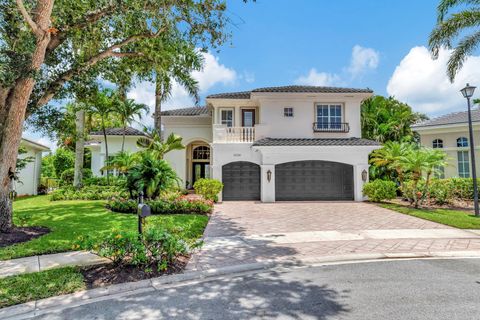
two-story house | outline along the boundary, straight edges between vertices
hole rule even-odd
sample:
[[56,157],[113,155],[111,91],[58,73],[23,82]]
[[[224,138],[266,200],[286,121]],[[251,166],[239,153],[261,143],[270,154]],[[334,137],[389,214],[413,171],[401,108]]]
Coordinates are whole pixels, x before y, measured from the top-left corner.
[[[468,124],[468,116],[467,111],[451,113],[422,122],[411,127],[420,135],[420,142],[422,146],[443,150],[447,155],[447,165],[439,171],[438,178],[463,177],[471,177],[470,146]],[[478,144],[480,143],[480,109],[472,109],[472,119],[474,132],[475,154],[477,160],[480,156]],[[477,177],[480,173],[480,169],[477,164]]]
[[166,157],[188,188],[199,178],[209,177],[223,181],[224,187],[220,200],[259,200],[265,202],[301,200],[363,200],[362,187],[368,179],[368,157],[370,152],[380,147],[378,143],[361,138],[360,104],[373,93],[368,89],[358,89],[310,86],[285,86],[254,89],[250,91],[215,94],[206,97],[206,106],[177,109],[162,112],[162,122],[166,136],[173,132],[182,136],[186,149],[169,152]]

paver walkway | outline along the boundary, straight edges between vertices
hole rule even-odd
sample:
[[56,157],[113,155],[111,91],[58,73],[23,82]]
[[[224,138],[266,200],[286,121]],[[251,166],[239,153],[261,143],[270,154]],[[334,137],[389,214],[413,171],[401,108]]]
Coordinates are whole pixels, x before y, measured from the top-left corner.
[[59,267],[70,266],[83,266],[101,264],[110,262],[110,260],[103,258],[91,253],[82,251],[73,251],[71,252],[34,256],[16,259],[0,261],[0,278],[18,274],[37,272]]
[[336,255],[371,253],[422,253],[446,251],[480,251],[480,235],[471,231],[458,229],[399,213],[367,203],[345,202],[283,202],[270,204],[250,202],[225,202],[216,206],[204,236],[205,245],[200,252],[194,254],[187,268],[191,270],[202,270],[232,265],[273,260],[277,261]]

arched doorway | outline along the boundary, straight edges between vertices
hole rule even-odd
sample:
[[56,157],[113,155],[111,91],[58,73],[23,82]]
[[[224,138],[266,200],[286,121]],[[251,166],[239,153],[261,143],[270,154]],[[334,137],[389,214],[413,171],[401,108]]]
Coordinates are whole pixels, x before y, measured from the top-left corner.
[[191,172],[190,179],[192,188],[195,181],[201,178],[210,178],[210,147],[206,145],[195,145],[195,144],[191,146],[191,163],[190,168]]

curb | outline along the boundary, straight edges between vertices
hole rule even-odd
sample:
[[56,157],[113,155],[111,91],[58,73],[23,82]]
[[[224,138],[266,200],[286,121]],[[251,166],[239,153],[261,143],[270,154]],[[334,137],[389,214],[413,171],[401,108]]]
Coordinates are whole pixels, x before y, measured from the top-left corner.
[[393,261],[421,259],[447,259],[480,258],[480,250],[472,251],[427,252],[405,253],[391,253],[381,254],[377,253],[336,255],[302,259],[294,259],[278,261],[271,260],[267,261],[211,269],[200,271],[190,271],[180,274],[164,276],[140,281],[113,285],[103,288],[99,288],[81,291],[75,293],[43,299],[0,309],[0,319],[26,319],[48,313],[57,313],[65,309],[92,303],[135,294],[163,290],[167,287],[210,281],[226,276],[238,276],[265,271],[285,271],[297,268],[315,267],[320,266]]

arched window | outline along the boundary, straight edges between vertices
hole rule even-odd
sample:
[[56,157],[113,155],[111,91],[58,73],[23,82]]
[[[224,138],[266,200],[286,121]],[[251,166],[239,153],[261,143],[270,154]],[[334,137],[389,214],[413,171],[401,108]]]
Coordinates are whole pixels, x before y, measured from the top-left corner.
[[434,139],[432,145],[433,143],[433,148],[443,148],[443,140],[441,139]]
[[210,158],[210,148],[206,146],[198,146],[193,149],[193,160],[209,160]]
[[468,147],[468,139],[465,137],[459,137],[457,140],[457,147]]

